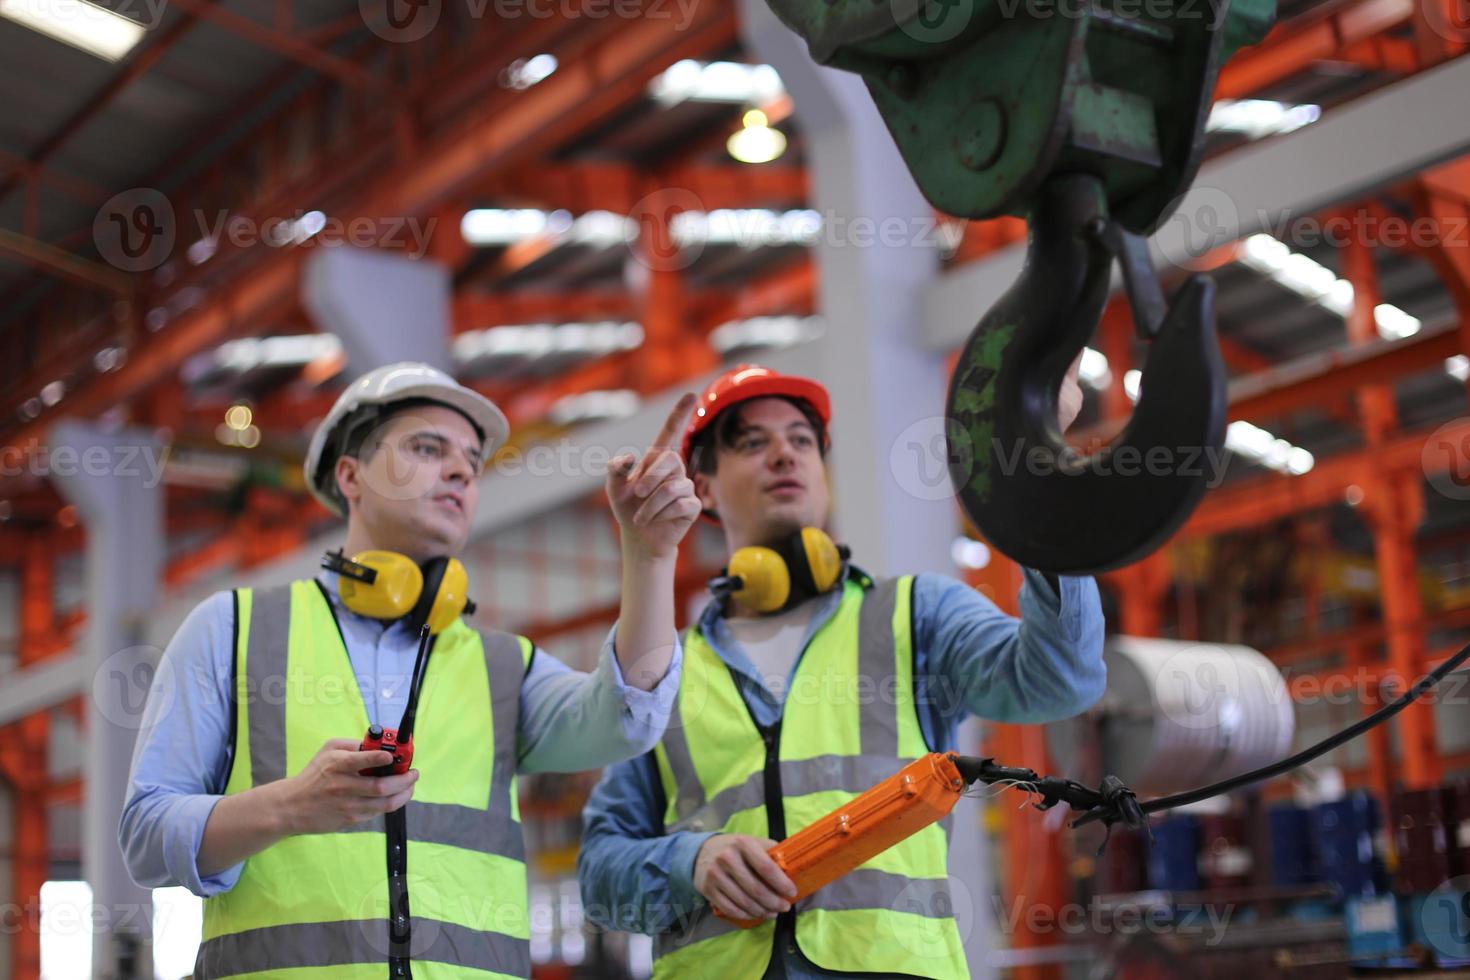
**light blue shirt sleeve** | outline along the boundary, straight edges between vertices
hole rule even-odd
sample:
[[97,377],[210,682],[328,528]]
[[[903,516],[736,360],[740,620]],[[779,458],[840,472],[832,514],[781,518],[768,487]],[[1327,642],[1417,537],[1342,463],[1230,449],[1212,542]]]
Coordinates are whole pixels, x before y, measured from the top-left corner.
[[1104,624],[1097,586],[1091,577],[1059,576],[1060,595],[1042,573],[1026,568],[1019,597],[1020,617],[1010,616],[977,590],[946,576],[926,574],[915,577],[913,608],[919,704],[930,708],[930,714],[946,732],[968,713],[1004,723],[1044,723],[1071,717],[1087,709],[1102,696],[1107,678],[1103,660]]
[[181,885],[202,898],[230,890],[238,880],[243,863],[211,876],[201,877],[196,860],[206,823],[216,803],[222,798],[230,761],[231,682],[234,638],[234,599],[227,590],[212,595],[193,609],[168,644],[154,677],[132,757],[129,788],[119,826],[119,840],[126,866],[137,884],[147,887]]
[[676,635],[671,663],[665,675],[650,692],[626,684],[615,650],[616,624],[604,642],[597,665],[590,674],[578,672],[538,648],[521,687],[519,765],[522,772],[574,772],[595,769],[649,752],[664,733],[678,689],[682,666],[682,647]]
[[665,835],[662,819],[664,800],[653,755],[646,755],[609,767],[585,806],[583,837],[577,860],[578,875],[585,914],[594,924],[614,930],[653,934],[687,923],[708,904],[693,888],[693,870],[698,851],[713,833],[677,832]]

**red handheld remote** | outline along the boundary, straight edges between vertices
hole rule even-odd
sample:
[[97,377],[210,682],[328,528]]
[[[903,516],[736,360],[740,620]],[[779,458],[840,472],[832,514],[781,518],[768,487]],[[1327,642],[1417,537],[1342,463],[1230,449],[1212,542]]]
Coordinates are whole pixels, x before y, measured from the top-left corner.
[[385,729],[377,725],[371,725],[360,747],[361,751],[380,750],[390,752],[393,756],[392,762],[376,768],[369,768],[361,771],[360,775],[385,776],[405,773],[411,768],[413,752],[411,734],[406,741],[400,741],[398,729]]
[[412,732],[429,648],[430,632],[426,623],[421,629],[419,647],[412,676],[409,696],[402,721],[397,729],[387,728],[374,724],[370,726],[360,746],[360,751],[380,750],[390,752],[393,758],[391,762],[379,767],[362,769],[359,774],[365,776],[387,776],[405,773],[411,768],[413,754]]

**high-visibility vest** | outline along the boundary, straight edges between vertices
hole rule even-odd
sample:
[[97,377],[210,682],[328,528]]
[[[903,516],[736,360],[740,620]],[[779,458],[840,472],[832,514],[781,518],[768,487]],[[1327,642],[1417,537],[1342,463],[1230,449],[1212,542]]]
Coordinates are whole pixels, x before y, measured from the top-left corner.
[[[289,980],[378,980],[411,974],[414,980],[466,980],[530,976],[526,865],[515,778],[519,692],[533,650],[530,640],[504,633],[479,633],[458,620],[437,636],[426,666],[413,738],[418,781],[401,817],[376,818],[343,832],[291,836],[248,858],[235,887],[204,902],[203,939],[194,974],[200,978],[245,976]],[[280,588],[235,590],[234,756],[225,792],[229,796],[300,773],[329,738],[361,738],[370,721],[332,606],[321,584],[305,579]],[[408,916],[390,933],[390,914],[403,912],[398,900],[406,883]]]
[[[849,580],[835,616],[815,633],[801,657],[776,725],[758,727],[730,672],[697,627],[685,638],[683,676],[674,714],[655,754],[668,805],[663,820],[668,831],[717,831],[783,840],[928,752],[915,703],[911,617],[912,576],[879,581],[870,588]],[[947,868],[949,819],[926,828],[814,893],[776,920],[745,931],[715,916],[706,908],[655,939],[654,977],[717,977],[723,980],[759,980],[778,951],[798,953],[826,971],[946,978],[969,977],[950,895]]]

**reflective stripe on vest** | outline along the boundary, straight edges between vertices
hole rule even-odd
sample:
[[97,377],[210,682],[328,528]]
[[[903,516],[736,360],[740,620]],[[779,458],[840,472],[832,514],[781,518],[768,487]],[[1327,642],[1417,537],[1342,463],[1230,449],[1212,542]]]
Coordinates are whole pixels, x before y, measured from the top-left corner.
[[[697,628],[685,635],[683,678],[670,726],[654,753],[668,802],[663,822],[669,830],[714,831],[771,837],[773,813],[790,836],[927,752],[915,702],[910,614],[912,577],[878,581],[870,590],[849,581],[834,617],[815,633],[798,662],[775,729],[758,729],[729,670]],[[949,819],[917,833],[795,905],[794,939],[804,956],[823,969],[842,973],[964,978],[968,972],[949,892],[947,859]],[[655,937],[655,977],[704,976],[758,980],[768,967],[783,919],[743,931],[703,910],[681,930]],[[767,786],[779,786],[780,810],[767,799]]]
[[[437,637],[425,670],[415,732],[414,768],[421,774],[407,808],[407,876],[412,928],[409,950],[414,980],[455,980],[530,976],[525,854],[516,797],[515,758],[520,685],[532,651],[529,640],[503,633],[478,633],[458,620]],[[204,935],[194,975],[206,978],[263,974],[288,980],[382,978],[389,973],[387,838],[381,815],[345,832],[288,837],[248,859],[234,888],[205,900]],[[318,583],[306,579],[281,588],[236,591],[235,753],[225,791],[229,796],[300,772],[330,737],[360,740],[368,725],[366,707],[330,604]]]

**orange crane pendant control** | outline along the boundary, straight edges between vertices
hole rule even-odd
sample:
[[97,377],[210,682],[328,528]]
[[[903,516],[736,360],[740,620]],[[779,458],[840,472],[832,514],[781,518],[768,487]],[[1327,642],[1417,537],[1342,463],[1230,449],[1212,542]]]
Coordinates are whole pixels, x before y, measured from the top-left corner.
[[[967,787],[952,753],[931,753],[917,759],[872,788],[776,845],[768,853],[798,888],[793,904],[950,813]],[[761,925],[761,920],[731,920],[744,929]]]

